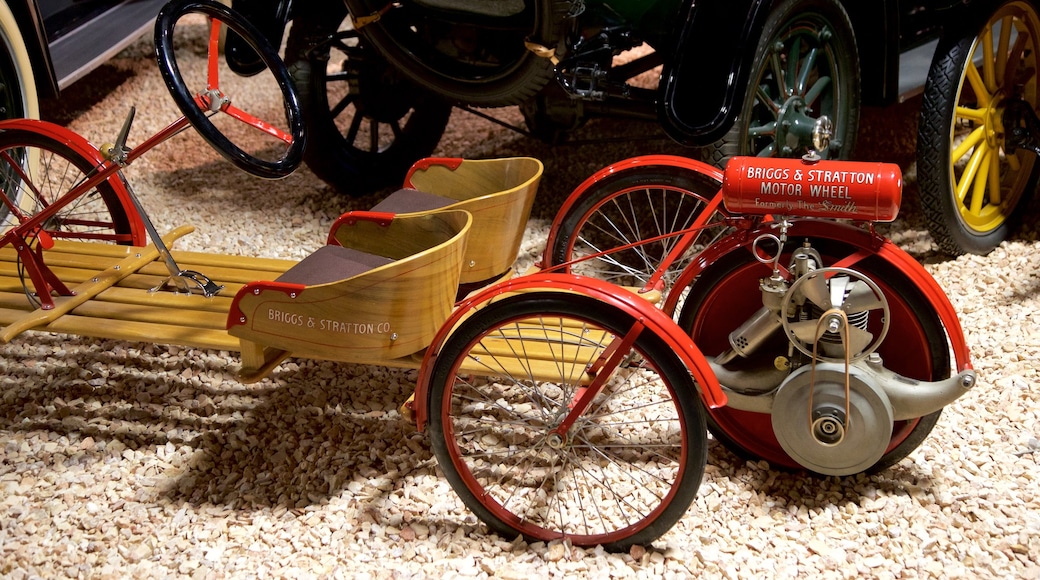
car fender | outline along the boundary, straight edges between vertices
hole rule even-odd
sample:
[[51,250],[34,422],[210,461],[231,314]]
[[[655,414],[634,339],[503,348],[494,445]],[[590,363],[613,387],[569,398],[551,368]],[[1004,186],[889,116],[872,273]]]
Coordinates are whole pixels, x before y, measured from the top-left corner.
[[659,116],[666,131],[673,139],[686,145],[705,146],[721,138],[730,128],[738,115],[753,66],[753,60],[760,36],[773,5],[773,0],[685,0],[679,16],[681,22],[669,54],[673,56],[665,64],[660,87]]

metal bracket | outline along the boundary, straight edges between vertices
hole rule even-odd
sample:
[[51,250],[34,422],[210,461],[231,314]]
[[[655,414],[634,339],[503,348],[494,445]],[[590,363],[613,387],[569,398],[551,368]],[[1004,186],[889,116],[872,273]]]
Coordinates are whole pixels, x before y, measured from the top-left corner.
[[1040,157],[1040,119],[1029,103],[1021,99],[1016,98],[1007,100],[1002,121],[1006,132],[1005,141],[1005,149],[1008,154],[1014,153],[1017,148],[1027,149]]

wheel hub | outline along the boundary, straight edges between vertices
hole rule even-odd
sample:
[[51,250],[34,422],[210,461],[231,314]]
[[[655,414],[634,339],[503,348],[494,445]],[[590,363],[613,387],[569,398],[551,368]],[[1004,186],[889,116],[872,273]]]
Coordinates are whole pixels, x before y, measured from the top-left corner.
[[[890,402],[880,386],[871,383],[865,373],[861,375],[853,368],[849,378],[848,415],[845,414],[846,402],[844,365],[824,363],[816,366],[814,386],[809,366],[794,373],[777,391],[771,414],[772,427],[778,441],[788,455],[802,467],[821,474],[841,476],[856,474],[869,469],[885,454],[892,436],[893,412]],[[810,412],[810,391],[812,407]]]
[[[793,95],[787,98],[777,114],[776,127],[776,140],[778,153],[784,157],[792,157],[814,147],[813,134],[819,120],[810,116],[811,110],[800,95]],[[826,156],[824,151],[819,152]]]
[[988,146],[994,150],[996,150],[1003,145],[1004,137],[1003,117],[1004,111],[1004,99],[998,95],[994,99],[990,106],[986,107],[984,114],[985,121],[985,138]]
[[847,430],[847,417],[843,408],[830,403],[818,405],[814,405],[812,427],[812,438],[821,445],[829,446],[838,445],[844,440]]
[[376,66],[366,65],[363,59],[348,58],[343,64],[343,71],[350,71],[349,92],[357,98],[354,102],[357,111],[362,117],[371,119],[379,123],[396,123],[408,113],[414,102],[414,90],[389,65],[380,70]]
[[550,448],[558,450],[563,448],[566,443],[566,439],[560,434],[555,432],[551,432],[546,438],[546,443]]

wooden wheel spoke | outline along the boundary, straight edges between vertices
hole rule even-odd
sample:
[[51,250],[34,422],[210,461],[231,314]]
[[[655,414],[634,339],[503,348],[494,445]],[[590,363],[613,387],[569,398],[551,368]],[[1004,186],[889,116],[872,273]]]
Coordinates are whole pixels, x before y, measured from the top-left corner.
[[1001,188],[1000,165],[1000,156],[998,151],[992,151],[990,156],[989,183],[988,187],[989,193],[989,203],[994,206],[1000,206],[1002,199]]
[[798,56],[801,49],[801,37],[796,35],[788,52],[788,69],[786,73],[785,78],[796,84],[790,87],[792,93],[798,89],[797,84],[798,74],[798,70],[801,60]]
[[821,76],[806,93],[804,99],[806,106],[815,109],[815,104],[817,100],[832,83],[832,76]]
[[796,90],[798,94],[805,94],[809,76],[815,66],[818,55],[818,49],[814,47],[808,51],[806,57],[802,59],[799,74],[797,81]]
[[[782,66],[780,60],[780,54],[774,50],[770,56],[770,67],[776,80],[777,87],[779,91],[776,99],[783,100],[789,95],[789,90],[787,86],[787,80]],[[768,99],[767,103],[773,103],[772,99]],[[762,91],[761,84],[758,91]]]
[[984,142],[985,132],[985,127],[981,126],[976,128],[962,141],[963,142],[951,151],[951,163],[955,163],[966,155],[982,142]]
[[1003,86],[1009,78],[1007,74],[1007,68],[1011,34],[1012,28],[1010,18],[1005,18],[1001,23],[999,39],[998,38],[997,54],[1002,57],[995,62],[997,82]]
[[764,86],[759,85],[756,90],[756,97],[759,102],[767,107],[775,121],[778,116],[780,108],[780,103],[776,102],[766,91]]
[[992,95],[987,88],[977,67],[972,65],[965,66],[965,76],[967,81],[975,93],[980,108],[988,107],[992,99]]
[[[997,92],[998,88],[996,74],[996,66],[992,38],[992,28],[987,28],[980,37],[979,42],[983,50],[982,71],[982,79],[989,94],[993,94]],[[1005,55],[1001,55],[1002,61]]]
[[975,149],[970,158],[955,188],[957,198],[962,206],[965,204],[969,190],[976,179],[987,148],[984,142]]
[[978,156],[973,156],[973,161],[978,160],[972,181],[972,194],[969,211],[973,215],[978,215],[982,212],[983,204],[986,198],[986,188],[989,183],[990,164],[991,150],[987,147],[981,147],[978,152]]

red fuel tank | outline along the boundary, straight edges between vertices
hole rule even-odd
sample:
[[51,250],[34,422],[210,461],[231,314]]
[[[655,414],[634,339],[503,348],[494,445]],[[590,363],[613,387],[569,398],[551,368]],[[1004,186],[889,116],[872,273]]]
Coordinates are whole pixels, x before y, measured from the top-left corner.
[[894,220],[899,210],[902,186],[901,171],[898,165],[888,163],[777,158],[735,157],[730,159],[725,170],[722,189],[726,208],[734,214],[775,215],[833,218],[885,222]]

